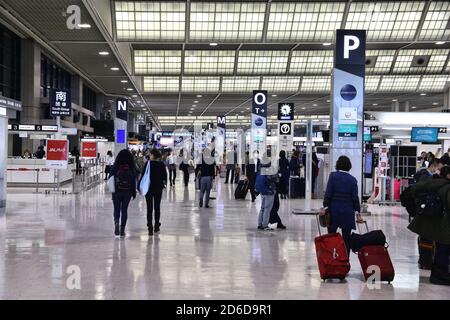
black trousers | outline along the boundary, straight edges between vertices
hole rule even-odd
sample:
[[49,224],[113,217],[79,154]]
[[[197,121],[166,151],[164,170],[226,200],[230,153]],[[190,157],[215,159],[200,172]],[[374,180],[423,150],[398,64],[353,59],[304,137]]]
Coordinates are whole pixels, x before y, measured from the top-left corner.
[[160,226],[160,206],[162,195],[162,189],[160,190],[150,190],[147,194],[145,198],[146,198],[147,210],[147,225],[148,229],[153,228],[153,208],[155,212],[154,217],[155,215],[155,226]]
[[256,198],[256,192],[254,188],[251,188],[249,189],[250,191],[252,201],[254,201]]
[[188,168],[184,168],[186,169],[183,169],[183,176],[184,184],[187,188],[189,181],[189,172]]
[[[345,243],[348,255],[349,257],[350,255],[350,240],[352,229],[350,228],[341,228],[341,233]],[[337,231],[337,227],[328,227],[328,233],[336,233]]]
[[175,184],[176,176],[176,168],[173,168],[169,167],[169,179],[170,185],[171,185]]
[[278,214],[280,203],[278,191],[275,195],[274,201],[271,212],[270,213],[269,224],[278,223],[278,225],[282,225],[282,222],[280,217]]
[[[232,169],[226,169],[226,176],[225,183],[229,183],[227,182],[230,181],[230,183],[234,183],[235,174],[235,170],[234,168]],[[229,180],[229,175],[231,171],[231,177]]]

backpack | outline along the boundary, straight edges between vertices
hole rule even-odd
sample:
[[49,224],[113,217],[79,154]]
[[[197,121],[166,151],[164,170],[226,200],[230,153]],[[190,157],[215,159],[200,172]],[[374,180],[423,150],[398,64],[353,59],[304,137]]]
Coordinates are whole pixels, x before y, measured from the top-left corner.
[[127,192],[131,191],[131,187],[133,176],[132,178],[132,173],[128,165],[121,165],[115,175],[115,188],[116,192]]
[[422,168],[422,169],[415,173],[413,177],[414,178],[414,182],[417,183],[428,179],[432,177],[426,168]]
[[413,190],[412,187],[414,186],[409,186],[401,193],[400,198],[401,204],[406,210],[411,218],[415,217],[416,213],[416,203]]
[[436,193],[426,192],[427,193],[416,194],[415,200],[416,206],[416,211],[417,215],[432,217],[433,216],[440,216],[444,212],[444,208],[442,200]]

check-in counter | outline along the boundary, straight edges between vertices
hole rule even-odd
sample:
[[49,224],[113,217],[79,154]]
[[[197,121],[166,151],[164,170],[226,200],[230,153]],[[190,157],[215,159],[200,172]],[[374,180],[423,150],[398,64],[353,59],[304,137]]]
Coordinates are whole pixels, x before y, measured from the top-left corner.
[[[9,186],[18,185],[26,185],[35,186],[38,178],[41,185],[55,184],[55,170],[46,168],[46,159],[32,159],[12,158],[8,158],[7,167],[7,183]],[[60,184],[71,181],[72,177],[72,171],[75,167],[74,160],[69,158],[69,164],[66,170],[59,170]]]

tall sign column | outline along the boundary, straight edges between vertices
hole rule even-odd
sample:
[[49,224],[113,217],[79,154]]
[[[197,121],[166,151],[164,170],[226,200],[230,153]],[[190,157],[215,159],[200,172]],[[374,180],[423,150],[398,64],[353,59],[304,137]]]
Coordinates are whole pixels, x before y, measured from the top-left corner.
[[352,163],[351,174],[358,180],[359,194],[361,197],[362,187],[362,151],[363,141],[364,95],[365,62],[366,30],[336,30],[336,43],[334,65],[332,81],[331,125],[332,139],[331,162],[333,166],[337,159],[342,155],[349,157]]
[[251,132],[250,155],[251,158],[254,151],[258,151],[261,159],[266,152],[266,146],[267,124],[267,91],[263,90],[254,90],[253,93],[252,105],[251,126]]
[[118,98],[116,101],[116,116],[114,120],[115,136],[115,154],[117,154],[123,149],[127,148],[128,132],[127,134],[128,106],[128,99]]
[[225,152],[226,134],[226,117],[224,116],[217,116],[216,140],[216,162],[217,160],[219,164],[222,164],[223,160],[223,156]]
[[294,115],[294,103],[278,103],[278,126],[279,130],[278,149],[280,151],[284,150],[287,156],[290,151],[291,151],[293,147]]

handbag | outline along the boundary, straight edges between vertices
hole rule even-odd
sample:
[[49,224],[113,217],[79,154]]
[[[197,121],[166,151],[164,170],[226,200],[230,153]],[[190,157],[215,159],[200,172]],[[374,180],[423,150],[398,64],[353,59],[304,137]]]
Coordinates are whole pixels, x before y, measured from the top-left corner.
[[145,168],[145,171],[141,179],[139,186],[139,192],[143,195],[145,196],[148,192],[150,184],[150,161],[149,159]]
[[115,193],[115,176],[113,175],[108,178],[107,183],[108,191],[111,193]]
[[331,226],[332,222],[332,217],[331,212],[327,209],[324,214],[319,214],[319,220],[320,226],[325,228],[326,227]]

